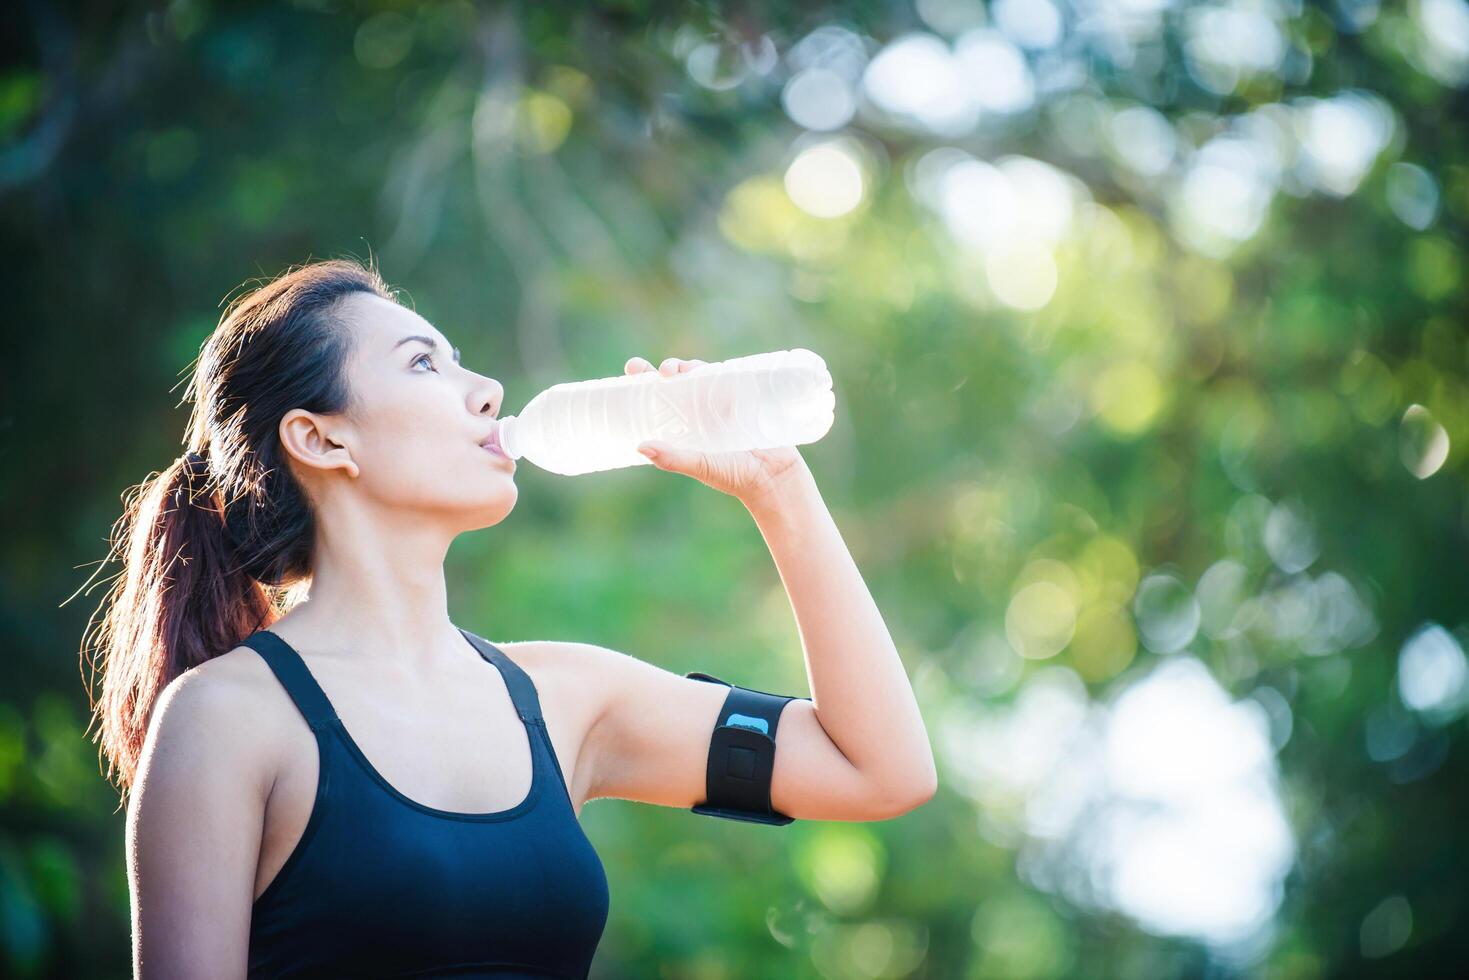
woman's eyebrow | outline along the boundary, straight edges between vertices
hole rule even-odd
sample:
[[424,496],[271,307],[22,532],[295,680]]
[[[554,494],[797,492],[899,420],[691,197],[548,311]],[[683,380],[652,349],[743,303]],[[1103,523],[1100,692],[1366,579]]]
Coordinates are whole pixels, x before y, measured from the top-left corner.
[[[438,348],[437,342],[433,339],[429,337],[420,335],[410,335],[399,340],[393,347],[394,350],[405,343],[416,341],[425,345],[436,352]],[[456,363],[460,363],[461,353],[457,346],[452,348],[452,355],[453,359]]]

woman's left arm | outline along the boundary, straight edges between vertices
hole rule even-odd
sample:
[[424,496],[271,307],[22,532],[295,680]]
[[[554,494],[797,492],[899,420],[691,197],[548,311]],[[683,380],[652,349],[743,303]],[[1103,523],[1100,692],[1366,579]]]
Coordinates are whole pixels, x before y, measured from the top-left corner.
[[855,768],[875,785],[887,787],[893,795],[927,799],[936,791],[937,777],[931,746],[910,682],[885,623],[823,499],[812,474],[803,461],[763,493],[740,497],[758,526],[775,561],[798,624],[815,712],[824,730]]
[[[639,446],[658,469],[683,474],[740,500],[755,519],[775,561],[795,613],[812,695],[810,709],[786,710],[790,723],[779,726],[778,741],[796,754],[783,765],[777,751],[776,778],[783,799],[801,806],[851,809],[864,799],[912,807],[932,797],[938,783],[933,755],[912,688],[888,630],[800,452],[793,446],[711,454],[650,439]],[[682,799],[703,782],[703,758],[668,763],[653,772],[657,740],[681,742],[680,733],[709,723],[700,720],[723,699],[723,693],[691,690],[705,684],[633,668],[638,680],[620,685],[637,693],[609,697],[613,746],[599,766],[605,789],[640,799]],[[624,367],[629,375],[655,371],[665,378],[692,371],[708,362],[668,357],[655,369],[649,360],[634,356]],[[846,758],[845,774],[828,766],[834,753]],[[652,710],[658,704],[678,707],[671,711]],[[810,710],[817,724],[801,714]],[[625,673],[613,667],[608,676]]]

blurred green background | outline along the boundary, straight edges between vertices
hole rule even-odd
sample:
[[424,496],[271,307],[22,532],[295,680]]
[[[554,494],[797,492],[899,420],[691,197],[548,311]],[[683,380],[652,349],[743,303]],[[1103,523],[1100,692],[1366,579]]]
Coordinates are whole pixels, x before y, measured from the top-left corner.
[[[582,818],[608,869],[613,906],[593,976],[854,978],[1453,975],[1468,951],[1466,460],[1469,430],[1465,263],[1469,197],[1469,8],[1464,1],[937,0],[763,5],[368,3],[81,5],[33,1],[12,10],[0,78],[0,213],[8,364],[0,390],[0,644],[0,972],[8,976],[126,977],[131,969],[122,816],[90,738],[81,634],[117,565],[98,567],[123,491],[182,452],[185,373],[232,291],[309,258],[370,257],[477,370],[503,381],[509,414],[550,383],[620,374],[627,356],[722,358],[804,345],[826,358],[839,400],[833,431],[802,449],[890,627],[921,701],[940,767],[939,795],[900,820],[766,828],[621,801],[593,801]],[[504,523],[456,543],[448,571],[455,621],[495,640],[554,638],[600,642],[679,672],[702,669],[758,689],[809,693],[793,616],[757,528],[735,500],[642,467],[566,479],[522,465],[518,506]]]

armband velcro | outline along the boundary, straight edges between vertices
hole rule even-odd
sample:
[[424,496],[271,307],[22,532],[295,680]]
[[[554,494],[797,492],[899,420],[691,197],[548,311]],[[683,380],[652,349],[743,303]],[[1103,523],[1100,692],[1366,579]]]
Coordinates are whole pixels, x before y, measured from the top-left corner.
[[770,796],[776,733],[779,718],[787,702],[797,698],[744,688],[702,672],[689,672],[686,677],[730,687],[711,737],[706,775],[706,800],[692,807],[694,813],[767,824],[786,825],[795,818],[773,811]]

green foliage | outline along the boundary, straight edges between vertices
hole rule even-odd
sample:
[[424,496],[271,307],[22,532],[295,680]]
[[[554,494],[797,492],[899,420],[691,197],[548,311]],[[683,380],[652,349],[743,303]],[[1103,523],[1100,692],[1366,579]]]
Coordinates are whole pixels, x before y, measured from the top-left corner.
[[[594,975],[681,978],[1235,975],[1449,974],[1465,952],[1464,707],[1469,350],[1465,337],[1469,9],[1459,0],[1383,5],[1124,3],[1029,5],[960,2],[722,5],[220,4],[184,0],[121,13],[29,7],[0,68],[0,169],[11,363],[0,414],[5,684],[0,687],[0,973],[19,976],[128,976],[122,816],[100,775],[72,650],[90,610],[67,600],[103,549],[120,491],[178,454],[176,385],[233,289],[307,258],[367,254],[517,407],[550,383],[620,373],[627,356],[722,358],[801,345],[823,354],[837,383],[837,426],[804,452],[904,656],[939,757],[941,793],[917,812],[879,824],[797,824],[782,833],[619,801],[594,801],[582,817],[609,870],[613,909]],[[555,637],[601,643],[668,666],[804,694],[800,640],[758,532],[735,503],[638,469],[569,480],[522,467],[516,513],[450,554],[457,621],[493,638]],[[1225,772],[1257,743],[1254,770]],[[1268,926],[1230,934],[1253,911]]]

